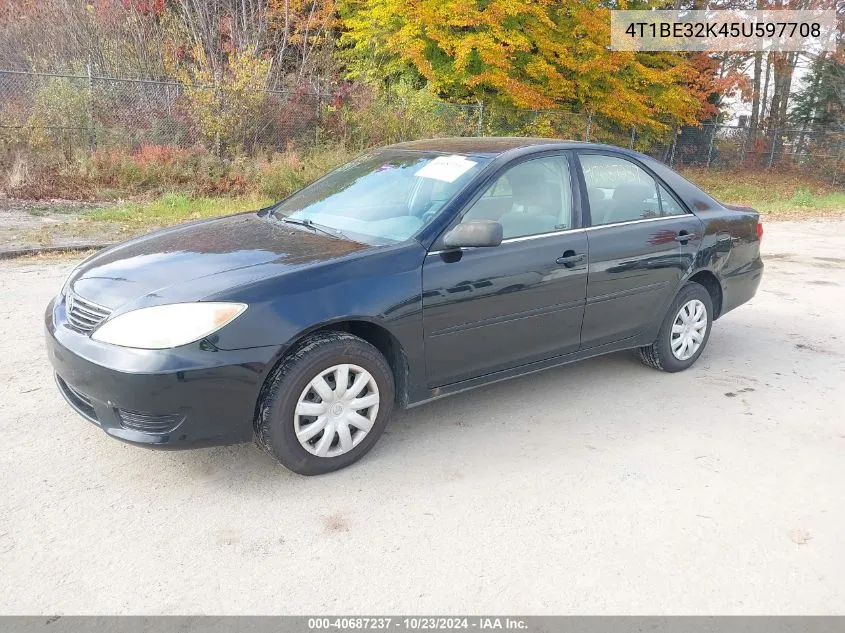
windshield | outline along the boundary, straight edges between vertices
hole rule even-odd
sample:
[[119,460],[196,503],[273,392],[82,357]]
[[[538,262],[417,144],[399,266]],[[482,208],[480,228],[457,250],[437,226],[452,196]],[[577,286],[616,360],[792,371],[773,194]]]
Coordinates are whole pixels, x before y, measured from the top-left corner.
[[486,164],[487,160],[482,158],[405,150],[380,150],[366,154],[334,171],[273,207],[273,216],[312,223],[317,228],[329,229],[357,241],[378,244],[403,241],[417,234],[440,210],[446,202]]

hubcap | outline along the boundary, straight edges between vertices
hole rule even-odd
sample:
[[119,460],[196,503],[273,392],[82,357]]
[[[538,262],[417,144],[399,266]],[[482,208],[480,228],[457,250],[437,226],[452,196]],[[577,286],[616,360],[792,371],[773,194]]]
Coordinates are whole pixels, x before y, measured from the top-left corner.
[[684,304],[677,314],[672,327],[670,338],[671,351],[677,360],[686,360],[693,356],[699,349],[704,341],[708,320],[706,307],[700,300],[694,299]]
[[379,405],[379,394],[377,385],[372,375],[360,366],[349,364],[339,364],[323,371],[310,381],[301,394],[297,403],[294,418],[295,433],[300,443],[308,452],[321,457],[336,457],[351,450],[361,442],[371,429],[377,417]]

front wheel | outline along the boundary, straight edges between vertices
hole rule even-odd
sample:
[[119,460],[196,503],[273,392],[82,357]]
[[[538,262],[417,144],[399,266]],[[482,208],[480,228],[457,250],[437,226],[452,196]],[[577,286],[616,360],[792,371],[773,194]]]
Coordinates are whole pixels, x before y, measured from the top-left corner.
[[656,339],[651,345],[639,348],[638,353],[644,364],[662,371],[677,372],[688,368],[699,358],[708,341],[712,325],[713,313],[712,299],[706,289],[698,283],[688,282],[679,292],[666,315]]
[[344,332],[324,332],[309,337],[273,371],[267,381],[256,422],[256,439],[288,469],[303,475],[317,475],[340,469],[358,460],[372,448],[385,428],[394,401],[394,383],[391,368],[378,350],[363,339]]

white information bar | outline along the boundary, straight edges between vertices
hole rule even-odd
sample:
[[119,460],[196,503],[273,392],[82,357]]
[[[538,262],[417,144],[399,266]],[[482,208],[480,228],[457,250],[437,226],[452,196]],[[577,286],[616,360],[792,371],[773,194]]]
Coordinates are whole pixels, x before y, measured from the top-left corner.
[[837,34],[836,12],[832,10],[773,10],[617,11],[611,12],[611,49],[622,51],[799,51],[808,52],[835,51]]

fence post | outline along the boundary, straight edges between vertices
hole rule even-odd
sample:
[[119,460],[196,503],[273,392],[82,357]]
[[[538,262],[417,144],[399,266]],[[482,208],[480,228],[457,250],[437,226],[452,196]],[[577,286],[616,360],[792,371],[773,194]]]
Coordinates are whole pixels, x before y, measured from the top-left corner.
[[779,133],[779,129],[776,125],[772,138],[772,145],[769,159],[768,164],[768,168],[772,168],[774,159],[775,151],[778,143]]
[[591,134],[592,118],[592,112],[589,112],[587,118],[584,139],[585,142],[589,142]]
[[96,150],[97,143],[93,112],[93,80],[90,60],[86,63],[87,77],[87,120],[90,149],[92,153]]
[[479,100],[477,102],[478,115],[477,130],[477,135],[480,137],[484,136],[483,125],[484,108],[483,101]]
[[673,140],[671,146],[669,162],[669,166],[672,167],[674,166],[675,153],[678,134],[676,129],[673,135]]
[[320,134],[322,122],[322,95],[319,83],[316,89],[316,113],[315,136],[315,145],[319,147],[320,141]]
[[635,127],[633,126],[631,127],[630,144],[630,149],[634,151],[635,139]]
[[[218,114],[224,112],[224,95],[221,88],[222,78],[222,71],[218,69],[214,71],[213,80],[213,100]],[[222,155],[222,140],[218,120],[215,125],[214,146],[214,155],[219,159]]]
[[708,150],[707,163],[707,169],[709,169],[711,165],[712,153],[714,142],[716,131],[716,125],[714,122],[713,127],[711,134],[709,146]]
[[840,149],[834,168],[832,180],[832,185],[836,185],[840,165],[845,155],[845,141],[843,141],[841,145]]

